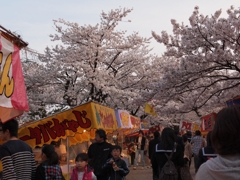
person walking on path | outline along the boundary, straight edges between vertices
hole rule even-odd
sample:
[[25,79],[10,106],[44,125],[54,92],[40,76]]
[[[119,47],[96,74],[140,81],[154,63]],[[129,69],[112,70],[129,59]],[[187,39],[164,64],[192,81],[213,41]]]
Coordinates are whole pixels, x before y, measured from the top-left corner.
[[90,145],[89,150],[88,148],[89,166],[94,169],[94,173],[97,177],[97,180],[108,180],[108,176],[105,172],[104,174],[102,168],[105,163],[107,160],[107,159],[111,158],[112,145],[111,144],[106,142],[107,136],[106,137],[106,132],[102,129],[97,129],[95,133],[95,138],[96,142]]
[[183,139],[179,131],[179,127],[175,127],[174,129],[175,135],[176,143],[179,144],[182,149],[182,151],[184,151],[185,143],[184,145]]
[[195,172],[197,172],[198,168],[197,169],[198,157],[199,150],[205,146],[205,140],[201,137],[201,133],[198,129],[195,133],[195,135],[192,139],[191,144],[193,144],[192,151],[194,155],[194,162]]
[[144,149],[146,141],[146,138],[145,138],[142,130],[139,131],[139,136],[136,141],[137,145],[137,149],[134,163],[134,168],[133,168],[135,171],[139,157],[139,155],[141,156],[142,168],[143,170],[145,167],[145,162],[144,153]]
[[158,144],[160,141],[160,135],[159,131],[155,131],[154,134],[154,139],[150,140],[149,145],[148,156],[151,161],[151,159],[155,149],[157,143]]
[[[192,132],[191,131],[187,131],[185,135],[187,136],[187,139],[189,143],[191,143],[192,137]],[[193,154],[192,155],[189,161],[189,168],[191,165]],[[192,152],[192,151],[191,150],[191,152]]]
[[192,157],[192,149],[191,145],[188,140],[187,134],[185,134],[182,136],[185,147],[184,148],[184,166],[181,168],[180,173],[181,171],[181,176],[182,180],[191,180],[193,179],[190,172],[190,161]]
[[186,165],[187,163],[190,168],[190,163],[189,163],[192,157],[192,148],[190,143],[189,143],[187,135],[185,135],[187,134],[183,135],[183,140],[185,145],[184,152],[184,161]]
[[183,167],[184,163],[183,156],[184,156],[184,152],[181,146],[183,146],[176,143],[176,142],[176,137],[173,129],[169,128],[164,128],[162,132],[161,138],[161,142],[157,144],[153,155],[151,161],[152,161],[153,175],[153,179],[159,179],[159,175],[163,167],[168,160],[165,154],[166,153],[169,157],[173,150],[175,145],[176,144],[176,149],[175,149],[173,154],[171,160],[174,164],[178,171],[178,179],[181,180],[180,168]]
[[240,130],[239,132],[240,126],[240,106],[230,106],[232,107],[223,108],[217,115],[215,124],[213,130],[212,129],[211,142],[216,154],[218,154],[217,157],[210,159],[201,165],[196,175],[195,180],[202,180],[202,179],[206,180],[210,179],[219,180],[239,180],[240,178]]
[[186,133],[187,137],[189,143],[191,143],[192,136],[192,132],[191,131],[187,131]]
[[32,153],[32,148],[27,144],[21,140],[18,139],[18,127],[19,127],[18,123],[16,119],[12,119],[4,123],[0,123],[0,129],[1,137],[3,141],[7,141],[0,148],[0,158],[2,162],[3,170],[3,180],[8,180],[13,179],[11,180],[22,179],[27,179],[31,180],[35,179],[36,164],[34,158],[33,151]]
[[150,168],[150,162],[148,150],[149,150],[149,146],[150,136],[148,136],[150,135],[146,136],[146,140],[145,144],[144,151],[145,164],[146,168]]
[[130,156],[131,165],[134,165],[135,155],[136,149],[135,151],[135,146],[133,142],[131,142],[128,147],[128,153]]

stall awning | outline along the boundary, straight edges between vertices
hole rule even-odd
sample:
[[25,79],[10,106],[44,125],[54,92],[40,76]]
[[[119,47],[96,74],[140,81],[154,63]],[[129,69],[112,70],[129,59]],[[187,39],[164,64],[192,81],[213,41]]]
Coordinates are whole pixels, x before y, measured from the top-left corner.
[[[132,133],[126,135],[125,137],[131,137],[138,136],[139,132],[139,131],[139,130]],[[149,130],[142,130],[145,135]]]
[[19,138],[27,143],[32,147],[38,146],[42,146],[44,144],[49,144],[53,141],[57,141],[62,138],[62,139],[66,139],[66,137],[70,137],[69,140],[69,145],[72,145],[93,139],[94,139],[95,135],[95,130],[99,128],[104,129],[107,133],[111,133],[117,129],[117,123],[115,115],[114,110],[105,106],[92,102],[87,103],[79,106],[57,114],[37,121],[31,124],[24,126],[19,129]]

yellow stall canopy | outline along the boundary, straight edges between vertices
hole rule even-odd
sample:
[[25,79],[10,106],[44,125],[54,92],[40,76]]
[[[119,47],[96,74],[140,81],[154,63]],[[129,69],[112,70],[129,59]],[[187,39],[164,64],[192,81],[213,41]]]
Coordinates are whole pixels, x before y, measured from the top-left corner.
[[95,138],[95,130],[99,128],[104,129],[107,133],[111,133],[117,129],[117,122],[114,110],[105,106],[92,102],[87,103],[79,106],[49,117],[42,119],[30,124],[23,126],[19,129],[19,139],[23,140],[33,148],[37,146],[41,146],[44,144],[49,144],[53,141],[57,141],[62,138],[70,137],[69,140],[69,146],[86,141],[88,141]]

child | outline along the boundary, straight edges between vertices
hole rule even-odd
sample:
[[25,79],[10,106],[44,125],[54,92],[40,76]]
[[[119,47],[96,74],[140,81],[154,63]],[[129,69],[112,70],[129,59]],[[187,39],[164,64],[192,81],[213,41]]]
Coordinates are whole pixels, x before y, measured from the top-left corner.
[[108,159],[104,166],[103,167],[103,171],[110,174],[109,175],[108,180],[125,180],[125,176],[129,173],[129,170],[127,166],[125,161],[120,158],[120,155],[122,150],[120,146],[116,145],[112,147],[112,153],[111,151],[112,157],[113,158]]
[[93,169],[90,169],[88,166],[88,155],[85,153],[82,153],[78,154],[75,160],[76,164],[76,166],[73,170],[71,176],[71,180],[97,180],[97,179],[93,172]]
[[37,167],[36,172],[36,180],[42,180],[53,179],[64,180],[64,177],[63,177],[61,168],[59,164],[58,154],[55,151],[55,150],[54,146],[50,145],[44,145],[42,149],[42,153],[41,157],[43,162]]

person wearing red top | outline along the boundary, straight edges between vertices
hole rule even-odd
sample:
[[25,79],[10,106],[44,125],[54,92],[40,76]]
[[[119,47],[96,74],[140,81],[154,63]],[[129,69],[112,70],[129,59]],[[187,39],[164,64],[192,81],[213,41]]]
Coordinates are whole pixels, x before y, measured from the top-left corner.
[[88,165],[88,155],[85,153],[82,153],[78,154],[75,160],[76,164],[76,166],[73,170],[71,176],[71,180],[97,180],[97,179],[93,172],[93,168],[92,170]]

